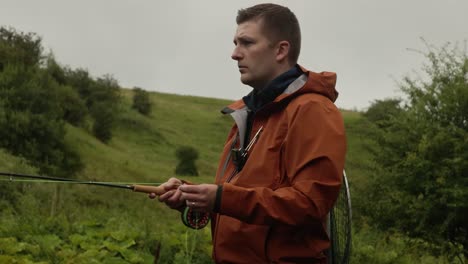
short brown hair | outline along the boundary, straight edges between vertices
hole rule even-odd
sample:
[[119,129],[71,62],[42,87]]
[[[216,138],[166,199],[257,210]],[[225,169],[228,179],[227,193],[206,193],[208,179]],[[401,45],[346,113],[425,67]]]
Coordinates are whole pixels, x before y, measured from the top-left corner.
[[274,4],[267,3],[265,4],[260,4],[247,8],[239,10],[236,20],[238,25],[251,20],[258,20],[262,19],[263,23],[263,29],[272,42],[278,42],[284,40],[288,41],[290,43],[289,58],[289,62],[296,64],[299,56],[301,45],[301,36],[299,23],[294,13],[289,8]]

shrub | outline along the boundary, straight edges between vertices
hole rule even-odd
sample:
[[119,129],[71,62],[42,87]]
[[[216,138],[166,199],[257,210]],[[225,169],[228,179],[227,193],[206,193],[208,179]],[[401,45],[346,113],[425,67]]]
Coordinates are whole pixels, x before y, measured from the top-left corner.
[[[65,130],[59,94],[62,88],[44,71],[36,67],[28,67],[24,65],[9,64],[0,75],[0,97],[2,98],[0,116],[0,147],[4,147],[13,154],[23,156],[44,173],[53,175],[66,171],[68,175],[73,174],[79,166],[67,167],[67,163],[80,164],[78,155],[73,155],[71,150],[67,148],[64,138]],[[74,161],[68,161],[69,157]]]
[[402,110],[400,106],[400,99],[386,99],[384,100],[378,100],[374,101],[367,111],[364,114],[364,116],[379,127],[385,127],[388,122],[391,122],[391,119],[399,114]]
[[144,115],[149,115],[151,111],[152,105],[150,100],[149,93],[146,91],[136,87],[132,90],[134,91],[132,108],[137,110],[140,113]]
[[413,237],[421,238],[436,244],[444,253],[450,253],[453,259],[462,254],[468,257],[468,217],[466,213],[468,209],[468,182],[465,177],[468,173],[468,83],[468,57],[457,49],[450,50],[446,47],[437,50],[431,48],[427,54],[430,64],[424,68],[429,78],[425,81],[406,78],[402,89],[408,97],[406,103],[401,112],[387,122],[386,126],[381,128],[377,138],[379,145],[376,160],[381,167],[374,178],[368,192],[369,212],[375,222],[383,228],[395,228]]
[[41,62],[42,58],[42,53],[43,49],[41,43],[41,38],[34,33],[28,33],[18,32],[12,28],[7,28],[2,26],[0,29],[0,71],[9,64],[18,64],[25,65],[29,67],[36,66]]
[[69,123],[75,126],[81,125],[88,112],[84,101],[80,97],[78,93],[72,88],[69,86],[62,86],[59,92],[59,98],[61,109],[63,113],[63,119]]
[[198,171],[195,162],[199,155],[197,150],[195,148],[188,146],[181,146],[183,147],[179,147],[176,151],[176,155],[179,160],[179,162],[177,166],[176,165],[175,174],[178,175],[187,175],[198,176]]
[[93,134],[100,140],[106,144],[112,137],[112,128],[114,124],[115,118],[112,108],[109,104],[105,103],[97,103],[93,105],[92,114],[94,118],[93,130]]

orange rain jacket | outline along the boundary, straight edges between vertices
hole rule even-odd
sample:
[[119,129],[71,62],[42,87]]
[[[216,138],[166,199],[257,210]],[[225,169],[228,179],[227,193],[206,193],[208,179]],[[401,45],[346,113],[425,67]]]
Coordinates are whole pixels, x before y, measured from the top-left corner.
[[304,74],[291,83],[282,94],[255,114],[251,132],[252,138],[262,126],[263,130],[251,149],[243,169],[238,173],[232,160],[231,149],[244,145],[245,125],[247,108],[242,100],[236,101],[222,111],[230,113],[236,122],[228,136],[221,158],[216,177],[216,184],[222,184],[222,194],[218,213],[212,214],[213,259],[218,263],[326,263],[325,251],[329,246],[329,240],[326,230],[326,217],[335,202],[340,189],[345,160],[346,144],[343,120],[340,112],[334,104],[338,94],[335,89],[336,74],[328,72],[316,73],[302,69]]

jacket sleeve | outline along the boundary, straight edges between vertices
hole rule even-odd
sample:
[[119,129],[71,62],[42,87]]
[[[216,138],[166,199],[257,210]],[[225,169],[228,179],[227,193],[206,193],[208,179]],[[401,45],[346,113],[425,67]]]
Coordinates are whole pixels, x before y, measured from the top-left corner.
[[248,188],[236,186],[229,183],[224,183],[221,201],[220,213],[251,224],[270,225],[278,222],[289,225],[300,225],[323,220],[332,207],[339,193],[345,160],[346,144],[343,121],[340,112],[331,102],[313,101],[296,108],[294,112],[289,113],[288,120],[288,131],[281,149],[281,162],[280,167],[287,180],[288,184],[273,190],[265,187]]

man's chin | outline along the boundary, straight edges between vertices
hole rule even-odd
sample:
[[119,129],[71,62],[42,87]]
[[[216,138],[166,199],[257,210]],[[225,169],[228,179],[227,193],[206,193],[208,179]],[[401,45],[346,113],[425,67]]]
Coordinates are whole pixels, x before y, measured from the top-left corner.
[[240,80],[243,84],[248,85],[252,84],[251,83],[251,80],[245,76],[241,75]]
[[241,82],[245,85],[249,86],[254,89],[258,89],[254,84],[253,82],[246,80],[242,80],[241,78]]

